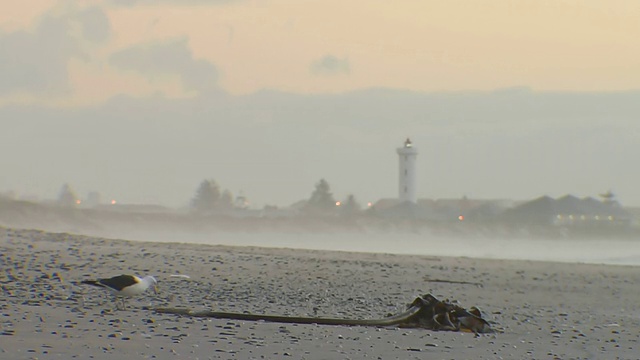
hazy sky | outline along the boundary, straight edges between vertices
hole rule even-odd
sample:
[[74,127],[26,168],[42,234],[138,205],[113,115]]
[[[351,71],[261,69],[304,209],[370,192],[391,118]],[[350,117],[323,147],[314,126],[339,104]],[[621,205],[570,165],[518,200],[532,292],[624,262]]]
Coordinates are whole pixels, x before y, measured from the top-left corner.
[[82,197],[93,190],[126,203],[152,202],[173,206],[186,205],[202,178],[212,178],[236,194],[242,191],[257,207],[267,204],[286,205],[309,196],[319,178],[326,178],[339,199],[352,192],[363,203],[397,195],[397,147],[410,135],[419,149],[419,196],[424,197],[530,198],[545,195],[593,196],[612,188],[623,204],[640,206],[640,172],[636,163],[640,153],[640,4],[635,0],[412,1],[142,0],[65,1],[34,0],[4,4],[0,17],[0,167],[0,191],[13,190],[21,196],[55,197],[63,182],[69,182]]

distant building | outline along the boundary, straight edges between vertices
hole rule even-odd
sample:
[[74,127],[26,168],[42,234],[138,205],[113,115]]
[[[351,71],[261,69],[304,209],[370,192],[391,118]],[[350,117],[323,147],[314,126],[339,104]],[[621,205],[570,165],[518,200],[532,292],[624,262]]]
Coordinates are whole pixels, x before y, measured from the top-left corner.
[[244,195],[240,194],[241,195],[236,196],[234,203],[234,207],[237,209],[248,209],[250,204],[248,200]]
[[465,197],[454,199],[418,199],[417,203],[403,202],[397,199],[381,199],[372,206],[378,216],[386,218],[426,220],[440,222],[475,221],[485,221],[495,219],[507,210],[513,206],[513,201],[501,199],[472,199]]
[[611,200],[599,201],[591,197],[579,198],[572,195],[566,195],[557,199],[545,196],[526,202],[507,211],[504,215],[504,219],[510,222],[523,224],[538,225],[552,225],[572,227],[577,226],[606,225],[628,225],[631,220],[631,216],[617,201]]
[[95,207],[100,205],[102,201],[102,199],[100,193],[96,191],[92,191],[90,192],[89,192],[86,199],[83,203],[84,208],[85,207]]
[[403,147],[396,149],[399,156],[399,194],[398,198],[401,203],[408,202],[415,204],[417,203],[416,172],[416,167],[417,149],[413,145],[409,138],[407,138]]
[[151,214],[173,213],[175,210],[161,205],[149,204],[127,204],[114,203],[110,204],[105,204],[99,205],[95,208],[102,210],[105,210],[115,212],[128,213]]

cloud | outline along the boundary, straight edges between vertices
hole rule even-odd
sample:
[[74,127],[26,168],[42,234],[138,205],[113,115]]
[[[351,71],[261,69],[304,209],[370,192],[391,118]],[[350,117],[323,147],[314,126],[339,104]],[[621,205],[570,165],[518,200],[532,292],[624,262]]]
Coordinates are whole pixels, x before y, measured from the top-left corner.
[[[83,40],[99,42],[106,40],[111,31],[108,19],[101,9],[94,7],[80,11],[68,12],[60,14],[48,13],[42,17],[33,31],[22,30],[4,34],[0,33],[0,77],[0,95],[19,92],[42,93],[52,93],[69,91],[71,87],[69,82],[68,61],[73,58],[81,58],[86,56],[81,45]],[[78,24],[81,29],[80,35],[75,30]]]
[[204,92],[217,89],[218,73],[217,68],[210,61],[199,59],[194,59],[186,38],[182,38],[164,43],[156,43],[138,44],[112,54],[109,60],[110,64],[120,69],[139,73],[151,79],[164,75],[179,75],[186,89]]
[[184,5],[221,5],[233,3],[242,1],[244,0],[111,0],[110,3],[119,6],[125,6],[129,7],[141,5],[157,5],[161,4]]
[[82,34],[85,39],[92,42],[100,43],[104,42],[109,38],[111,31],[111,25],[108,18],[103,10],[95,6],[86,9],[80,12],[77,17],[82,29]]
[[350,64],[348,58],[340,59],[332,55],[327,55],[322,58],[313,62],[310,68],[311,73],[318,75],[342,75],[350,73]]

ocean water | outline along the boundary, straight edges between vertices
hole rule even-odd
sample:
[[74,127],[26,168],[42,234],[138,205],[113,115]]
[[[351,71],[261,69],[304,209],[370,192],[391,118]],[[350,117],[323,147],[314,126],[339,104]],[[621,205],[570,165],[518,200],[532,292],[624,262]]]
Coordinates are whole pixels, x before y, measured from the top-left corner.
[[[274,239],[270,235],[269,246],[325,250],[346,251],[434,256],[448,256],[493,259],[531,260],[582,263],[628,265],[640,266],[640,240],[620,239],[554,239],[470,238],[435,237],[431,236],[386,234],[366,235],[330,235],[326,234],[316,235],[293,236],[286,234]],[[234,244],[259,245],[250,237],[234,237]]]
[[164,234],[129,235],[123,238],[138,240],[209,244],[216,245],[249,246],[302,249],[410,255],[466,257],[473,258],[547,261],[577,263],[626,265],[640,266],[640,239],[578,239],[574,238],[556,239],[505,238],[441,237],[426,234],[390,233],[271,233],[235,233],[196,234]]

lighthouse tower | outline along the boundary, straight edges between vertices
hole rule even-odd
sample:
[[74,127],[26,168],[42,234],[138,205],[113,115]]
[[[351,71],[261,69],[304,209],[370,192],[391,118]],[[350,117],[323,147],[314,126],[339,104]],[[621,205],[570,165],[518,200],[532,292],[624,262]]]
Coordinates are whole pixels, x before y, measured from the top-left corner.
[[399,200],[402,202],[408,202],[417,203],[416,178],[416,165],[417,149],[412,144],[409,138],[407,138],[403,147],[398,148],[397,152],[399,156]]

